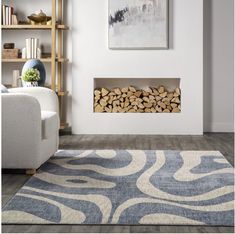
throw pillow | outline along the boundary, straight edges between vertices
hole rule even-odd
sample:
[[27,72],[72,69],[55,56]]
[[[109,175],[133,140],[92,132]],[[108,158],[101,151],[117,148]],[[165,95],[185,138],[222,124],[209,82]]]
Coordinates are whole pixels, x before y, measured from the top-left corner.
[[3,85],[1,83],[1,93],[9,93],[8,89]]

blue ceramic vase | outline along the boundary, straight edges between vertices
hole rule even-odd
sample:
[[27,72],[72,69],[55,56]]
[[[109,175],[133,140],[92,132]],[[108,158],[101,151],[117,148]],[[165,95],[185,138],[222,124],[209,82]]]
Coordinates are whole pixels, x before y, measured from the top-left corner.
[[28,60],[24,65],[22,70],[22,74],[27,71],[27,70],[31,68],[36,69],[39,71],[40,75],[40,80],[38,82],[38,86],[44,86],[46,79],[46,72],[44,64],[39,60],[37,59],[30,59],[32,60]]

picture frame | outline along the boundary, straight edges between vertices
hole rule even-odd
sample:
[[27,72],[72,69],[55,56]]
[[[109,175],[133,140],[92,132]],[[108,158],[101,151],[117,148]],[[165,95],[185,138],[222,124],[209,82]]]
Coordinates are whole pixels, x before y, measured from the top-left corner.
[[109,0],[108,6],[109,12],[108,27],[109,25],[108,33],[108,37],[109,49],[118,50],[146,50],[150,49],[154,50],[169,49],[169,0]]

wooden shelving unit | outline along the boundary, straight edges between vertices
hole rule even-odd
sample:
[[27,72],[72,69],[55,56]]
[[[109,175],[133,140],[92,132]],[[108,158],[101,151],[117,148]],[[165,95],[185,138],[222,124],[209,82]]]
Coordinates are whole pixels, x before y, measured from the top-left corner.
[[[1,25],[2,33],[7,30],[49,30],[51,33],[51,51],[50,55],[43,55],[40,60],[44,63],[50,63],[51,69],[51,73],[50,78],[51,76],[50,88],[56,92],[58,96],[60,101],[61,129],[65,129],[68,125],[65,120],[62,120],[63,106],[63,100],[66,95],[68,95],[68,92],[64,90],[64,84],[63,69],[65,65],[69,60],[66,58],[64,58],[64,48],[63,33],[65,30],[69,30],[69,27],[64,24],[63,16],[64,0],[51,0],[52,8],[52,16],[51,25],[30,25],[26,24],[20,25]],[[23,63],[27,61],[27,59],[18,58],[14,59],[2,59],[2,63]],[[16,1],[18,0],[13,0]]]

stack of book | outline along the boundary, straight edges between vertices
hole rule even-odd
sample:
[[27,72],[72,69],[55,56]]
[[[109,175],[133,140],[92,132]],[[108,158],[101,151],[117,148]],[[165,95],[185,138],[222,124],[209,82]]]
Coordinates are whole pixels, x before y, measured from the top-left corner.
[[36,59],[41,57],[40,52],[42,51],[39,48],[39,39],[35,38],[30,38],[26,39],[26,41],[25,56],[24,54],[25,58],[30,59]]
[[2,25],[14,25],[18,24],[17,18],[15,14],[14,16],[14,8],[10,6],[4,5],[2,5]]

